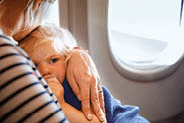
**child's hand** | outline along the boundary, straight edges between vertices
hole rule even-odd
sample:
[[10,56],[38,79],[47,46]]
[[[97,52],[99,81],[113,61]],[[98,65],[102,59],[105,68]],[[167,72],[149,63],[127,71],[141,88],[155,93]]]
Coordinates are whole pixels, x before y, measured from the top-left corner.
[[46,80],[52,91],[58,100],[61,106],[62,106],[62,105],[64,102],[64,89],[61,83],[55,78],[48,78],[50,79],[46,79]]

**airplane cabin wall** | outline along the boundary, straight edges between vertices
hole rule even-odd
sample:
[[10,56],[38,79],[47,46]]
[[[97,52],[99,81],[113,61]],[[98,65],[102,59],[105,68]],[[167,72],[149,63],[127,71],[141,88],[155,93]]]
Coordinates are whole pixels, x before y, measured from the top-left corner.
[[[65,11],[68,11],[69,16],[70,19],[72,15],[72,20],[67,20],[66,18],[68,15],[62,16],[61,20],[68,22],[62,25],[68,27],[75,36],[80,45],[82,45],[85,49],[89,49],[89,52],[93,59],[96,65],[100,75],[102,84],[109,89],[113,96],[118,99],[122,102],[122,104],[136,105],[140,107],[140,114],[146,118],[151,121],[156,121],[168,118],[182,112],[184,109],[184,83],[183,85],[184,79],[184,60],[175,73],[168,77],[159,81],[151,82],[140,82],[132,81],[126,78],[119,73],[116,69],[111,60],[109,49],[108,38],[107,16],[108,12],[107,10],[108,4],[108,0],[72,0],[72,3],[67,3],[68,7],[72,7],[72,9],[65,9]],[[61,9],[64,4],[61,3],[67,1],[61,0],[60,3]]]

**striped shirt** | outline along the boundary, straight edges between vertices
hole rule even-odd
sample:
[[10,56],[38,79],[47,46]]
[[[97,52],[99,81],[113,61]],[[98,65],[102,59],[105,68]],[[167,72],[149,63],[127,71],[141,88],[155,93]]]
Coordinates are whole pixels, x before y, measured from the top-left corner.
[[56,98],[53,94],[51,90],[36,68],[34,64],[25,51],[18,47],[13,39],[3,35],[0,35],[0,122],[8,123],[33,122],[37,122],[41,123],[43,122],[58,123],[56,122],[64,123],[68,123],[62,111]]

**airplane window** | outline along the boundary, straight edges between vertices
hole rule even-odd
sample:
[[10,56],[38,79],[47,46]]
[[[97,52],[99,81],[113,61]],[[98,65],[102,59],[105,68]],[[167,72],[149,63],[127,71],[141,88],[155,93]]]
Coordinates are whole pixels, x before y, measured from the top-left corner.
[[182,45],[184,41],[184,27],[183,29],[184,21],[182,20],[183,14],[183,1],[181,0],[132,0],[109,0],[108,15],[108,24],[109,42],[112,59],[116,67],[122,74],[131,79],[143,81],[151,81],[163,78],[175,71],[181,60],[183,55],[183,49]]

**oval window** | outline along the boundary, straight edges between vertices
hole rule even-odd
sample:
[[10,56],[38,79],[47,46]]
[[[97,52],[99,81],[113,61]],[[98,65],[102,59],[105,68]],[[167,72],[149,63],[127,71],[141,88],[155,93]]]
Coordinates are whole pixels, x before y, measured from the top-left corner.
[[171,74],[175,71],[183,57],[184,37],[183,25],[182,16],[182,9],[183,1],[179,0],[170,1],[166,0],[113,0],[109,0],[108,15],[108,27],[109,45],[113,62],[119,72],[123,74],[126,77],[138,81],[152,81],[161,79]]

